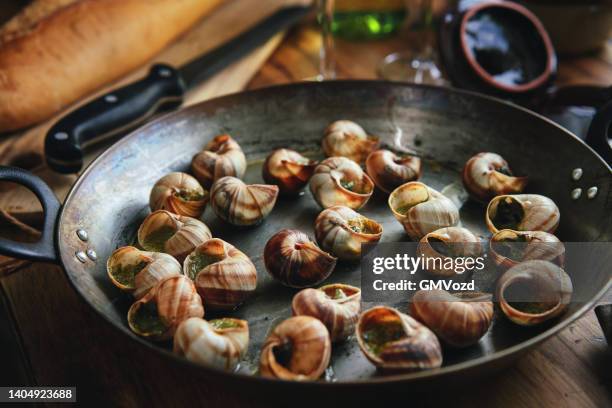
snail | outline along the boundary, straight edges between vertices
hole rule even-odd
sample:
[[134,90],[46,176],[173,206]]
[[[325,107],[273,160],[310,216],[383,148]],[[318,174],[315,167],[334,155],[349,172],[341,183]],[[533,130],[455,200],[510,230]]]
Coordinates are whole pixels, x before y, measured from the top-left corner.
[[380,149],[369,154],[366,160],[366,167],[367,173],[371,178],[377,187],[383,191],[389,193],[406,182],[415,181],[420,177],[421,171],[421,158],[414,156],[399,156],[391,151],[384,149]]
[[164,210],[158,210],[148,215],[139,227],[137,235],[139,245],[147,251],[158,252],[163,252],[172,255],[180,262],[198,245],[212,237],[210,230],[204,223],[196,219],[184,216],[177,215]]
[[161,281],[144,296],[133,304],[128,311],[127,319],[130,329],[137,335],[155,340],[166,340],[173,336],[179,324],[191,317],[204,317],[204,308],[201,300],[192,281],[183,275],[168,277]]
[[349,159],[342,157],[331,157],[322,161],[315,169],[309,184],[311,192],[317,203],[323,208],[328,208],[337,205],[343,205],[356,210],[364,206],[371,196],[373,191],[373,182],[357,163]]
[[242,178],[246,170],[246,158],[240,146],[230,135],[223,134],[215,137],[205,146],[204,150],[194,156],[191,163],[191,171],[204,187],[209,188],[217,180],[226,176],[233,176],[238,178]]
[[487,207],[485,218],[488,229],[493,233],[503,229],[509,229],[517,231],[542,231],[550,233],[554,233],[559,224],[560,216],[559,210],[555,203],[549,198],[541,195],[531,194],[519,194],[517,195],[503,195],[495,197],[490,201]]
[[549,261],[539,260],[529,260],[518,264],[507,270],[499,279],[497,285],[497,296],[501,310],[509,320],[519,325],[528,326],[536,325],[561,315],[567,308],[571,299],[573,288],[571,279],[563,269]]
[[166,210],[175,214],[195,218],[199,218],[204,211],[208,200],[208,192],[204,190],[197,180],[193,177],[185,173],[177,172],[173,172],[163,177],[156,182],[151,191],[150,195],[149,204],[152,211],[161,210]]
[[498,195],[515,194],[523,191],[528,181],[528,177],[514,177],[507,162],[499,155],[495,153],[481,152],[469,159],[466,163],[463,169],[462,176],[463,185],[470,195],[477,200],[485,202]]
[[359,260],[361,253],[361,244],[371,242],[375,243],[379,241],[382,235],[383,229],[381,225],[375,221],[367,218],[347,207],[341,206],[335,206],[324,210],[319,214],[315,221],[315,237],[321,248],[342,260],[352,261]]
[[467,270],[471,269],[475,266],[474,261],[470,264],[463,262],[459,265],[453,258],[474,258],[478,257],[484,252],[481,244],[479,238],[466,228],[458,227],[445,227],[429,233],[424,236],[418,243],[416,253],[424,258],[425,264],[424,269],[435,275],[443,277],[449,277],[454,275],[463,273]]
[[107,273],[113,284],[123,291],[132,293],[136,299],[140,299],[152,288],[159,282],[167,277],[180,275],[182,270],[179,262],[173,257],[164,253],[141,251],[133,246],[127,246],[119,248],[113,252],[107,261]]
[[185,260],[183,266],[183,273],[194,281],[197,290],[204,300],[207,308],[214,310],[221,310],[234,309],[239,305],[256,289],[257,281],[257,272],[255,266],[248,256],[233,246],[220,239],[213,238],[199,245]]
[[318,284],[327,278],[332,272],[336,264],[337,258],[320,249],[306,234],[298,230],[283,229],[269,239],[264,249],[264,263],[269,274],[283,284],[290,287],[301,288]]
[[436,336],[430,329],[411,317],[393,308],[382,306],[377,306],[362,313],[357,323],[356,334],[360,349],[369,361],[381,370],[415,370],[436,368],[442,365],[442,353],[440,344]]
[[311,316],[320,320],[327,328],[330,334],[331,340],[335,342],[344,340],[354,333],[355,326],[360,312],[361,290],[353,286],[342,284],[329,284],[316,289],[311,288],[303,289],[294,296],[292,302],[292,311],[294,316],[303,315]]
[[418,290],[412,298],[410,305],[410,314],[437,334],[439,338],[443,340],[448,344],[455,347],[465,347],[477,343],[486,333],[491,325],[494,309],[491,295],[477,292],[450,293],[444,290]]
[[278,186],[261,184],[254,184],[248,185],[238,178],[229,176],[218,179],[213,185],[211,189],[211,206],[217,216],[227,222],[237,226],[250,226],[258,224],[271,212],[276,202],[279,190]]
[[327,157],[340,156],[348,158],[359,163],[363,163],[369,153],[376,149],[379,143],[379,139],[373,136],[369,136],[361,126],[354,122],[346,120],[339,120],[332,123],[326,128],[322,144],[323,151]]
[[457,225],[459,221],[459,211],[453,202],[441,193],[420,182],[408,182],[395,189],[390,195],[388,199],[388,204],[396,219],[403,225],[404,229],[411,239],[418,240],[428,233],[444,227],[448,227]]
[[299,381],[319,379],[329,364],[331,353],[331,343],[328,331],[324,324],[317,319],[309,316],[295,316],[283,321],[273,329],[263,344],[260,359],[260,374],[265,377]]
[[249,337],[248,323],[244,320],[229,318],[216,319],[209,321],[194,317],[183,321],[178,327],[174,336],[173,349],[174,353],[185,357],[189,360],[202,365],[229,371],[234,371],[244,356],[248,347]]
[[315,169],[317,162],[309,159],[303,156],[294,150],[286,149],[275,149],[266,159],[262,168],[262,176],[265,182],[269,184],[273,184],[278,186],[281,194],[294,194],[299,192],[307,184]]
[[522,261],[538,259],[550,261],[561,267],[564,267],[565,253],[565,246],[557,237],[549,233],[541,231],[515,231],[507,229],[503,229],[494,234],[491,238],[489,248],[489,254],[494,263],[503,270],[506,270]]

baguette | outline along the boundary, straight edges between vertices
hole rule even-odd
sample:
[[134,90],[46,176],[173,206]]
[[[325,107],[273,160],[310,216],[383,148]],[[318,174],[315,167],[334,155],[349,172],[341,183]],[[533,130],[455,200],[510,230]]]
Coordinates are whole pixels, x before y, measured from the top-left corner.
[[41,7],[35,3],[30,9],[10,20],[0,33],[0,132],[20,129],[37,123],[49,118],[77,100],[90,94],[101,86],[121,77],[145,63],[216,6],[224,0],[36,0],[47,4]]

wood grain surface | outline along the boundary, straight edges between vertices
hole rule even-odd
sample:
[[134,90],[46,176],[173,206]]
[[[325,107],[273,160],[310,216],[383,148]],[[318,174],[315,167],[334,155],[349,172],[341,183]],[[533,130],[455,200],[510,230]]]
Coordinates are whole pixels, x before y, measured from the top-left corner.
[[[181,374],[177,368],[165,366],[137,347],[96,315],[75,293],[62,270],[55,265],[22,263],[5,268],[0,261],[0,270],[6,273],[0,281],[0,286],[19,332],[30,381],[43,385],[78,385],[80,401],[98,406],[111,404],[123,406],[179,406],[196,403],[203,406],[252,407],[268,405],[241,395],[240,390],[211,389],[202,383],[198,395],[184,395]],[[402,405],[419,406],[582,407],[612,407],[612,355],[593,313],[589,311],[585,316],[525,356],[515,365],[498,375],[461,389],[443,390],[407,396]],[[247,86],[251,88],[306,79],[316,74],[318,48],[320,39],[315,29],[307,24],[292,31]],[[367,43],[340,43],[337,56],[340,76],[374,78],[376,65],[386,53],[401,49],[404,39]],[[612,80],[612,47],[608,47],[596,55],[561,61],[558,83],[584,83],[609,84]],[[6,160],[17,157],[30,146],[35,153],[40,138],[28,133],[29,143],[16,138],[0,145],[0,160]],[[23,226],[16,235],[29,236],[33,233]],[[223,81],[218,79],[215,85],[226,91]],[[612,303],[612,292],[603,301]],[[23,202],[16,200],[13,205],[24,206]],[[0,200],[2,209],[8,202]],[[297,405],[291,400],[285,406]],[[191,47],[199,41],[194,37]],[[242,75],[242,86],[246,83]]]

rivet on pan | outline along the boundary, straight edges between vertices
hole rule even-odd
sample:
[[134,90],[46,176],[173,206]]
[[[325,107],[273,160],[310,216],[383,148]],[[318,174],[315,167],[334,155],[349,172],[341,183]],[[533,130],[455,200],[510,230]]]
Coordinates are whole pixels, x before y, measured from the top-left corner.
[[574,181],[578,181],[582,176],[583,174],[583,170],[580,168],[576,168],[572,170],[572,178]]
[[87,255],[82,251],[77,251],[75,254],[76,257],[80,262],[85,263],[88,259]]
[[595,198],[598,192],[598,188],[595,186],[591,186],[587,191],[587,195],[588,199],[592,199]]
[[54,134],[54,138],[57,140],[67,140],[69,135],[65,132],[57,132]]
[[172,76],[172,72],[169,69],[165,68],[160,68],[158,72],[161,77],[167,78],[171,76]]
[[86,242],[88,239],[88,232],[83,229],[78,229],[76,232],[77,235],[80,240]]
[[109,103],[116,103],[118,100],[117,96],[116,96],[112,94],[109,94],[104,97],[104,100]]
[[97,256],[96,252],[92,249],[87,249],[86,253],[87,257],[93,261],[95,261],[97,260]]
[[576,189],[572,190],[571,195],[572,199],[576,200],[579,199],[582,193],[582,189],[580,188],[574,188]]

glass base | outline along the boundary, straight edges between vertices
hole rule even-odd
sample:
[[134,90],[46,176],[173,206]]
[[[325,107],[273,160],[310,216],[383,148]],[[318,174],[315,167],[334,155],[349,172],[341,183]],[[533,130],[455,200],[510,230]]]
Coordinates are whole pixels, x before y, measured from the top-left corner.
[[426,54],[419,55],[404,53],[393,53],[384,58],[378,69],[378,73],[380,77],[387,80],[396,81],[411,82],[419,84],[439,85],[448,85],[447,81],[443,77],[441,71],[433,58]]

